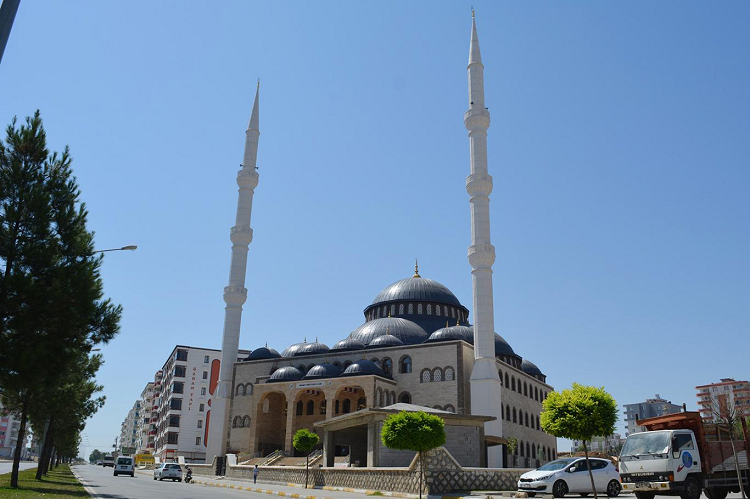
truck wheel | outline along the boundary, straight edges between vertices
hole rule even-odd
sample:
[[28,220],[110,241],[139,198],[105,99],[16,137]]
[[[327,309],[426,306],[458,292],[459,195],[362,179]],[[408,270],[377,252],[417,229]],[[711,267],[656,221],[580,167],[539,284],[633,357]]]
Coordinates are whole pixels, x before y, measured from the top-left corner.
[[606,491],[608,497],[617,497],[621,491],[621,487],[620,483],[616,480],[612,480],[608,483]]
[[565,496],[568,492],[568,487],[566,483],[562,480],[557,480],[559,481],[555,482],[552,489],[553,493],[553,497],[557,498],[561,498]]
[[637,499],[654,499],[655,495],[656,495],[655,492],[641,492],[635,491],[635,495]]
[[680,493],[681,499],[700,499],[701,493],[702,492],[700,484],[696,478],[692,477],[688,477],[685,482],[684,490]]
[[707,488],[703,490],[708,499],[725,499],[729,491],[725,488],[713,487],[715,488]]

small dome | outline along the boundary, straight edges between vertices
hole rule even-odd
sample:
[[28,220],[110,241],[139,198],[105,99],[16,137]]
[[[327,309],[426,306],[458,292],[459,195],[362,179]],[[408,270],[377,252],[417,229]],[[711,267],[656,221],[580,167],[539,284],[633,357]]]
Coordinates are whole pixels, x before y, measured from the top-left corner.
[[308,343],[305,341],[303,342],[297,343],[290,346],[283,350],[280,355],[285,358],[292,357],[303,347]]
[[403,346],[403,342],[395,336],[391,334],[385,334],[387,335],[380,336],[372,340],[367,347],[368,348],[384,347],[399,346]]
[[311,343],[305,343],[292,355],[297,356],[307,355],[322,354],[329,352],[329,347],[322,343],[316,341]]
[[526,373],[533,376],[545,376],[541,371],[535,364],[528,360],[524,359],[521,364],[521,370]]
[[335,365],[327,363],[324,363],[313,366],[302,379],[306,380],[315,379],[330,378],[337,377],[341,375],[341,369]]
[[341,352],[346,351],[353,351],[365,349],[366,345],[360,341],[352,338],[347,338],[340,341],[333,345],[330,350],[333,351],[337,351]]
[[373,301],[371,306],[381,303],[396,301],[430,301],[457,306],[461,307],[461,303],[449,289],[436,281],[429,279],[415,276],[398,281],[390,285],[381,291]]
[[512,356],[520,358],[514,351],[512,348],[503,337],[496,333],[495,334],[495,355],[498,356],[504,355],[507,356]]
[[243,360],[247,361],[280,358],[281,356],[275,349],[266,347],[261,347],[253,351]]
[[303,378],[303,374],[300,370],[295,367],[291,366],[286,366],[276,370],[266,382],[280,382],[297,381]]
[[[424,342],[427,343],[455,340],[462,340],[466,341],[465,335],[462,329],[466,326],[453,326],[439,329],[432,333],[428,339]],[[473,331],[472,334],[473,337]]]
[[345,371],[341,375],[342,377],[366,375],[375,375],[385,377],[385,375],[380,367],[370,360],[362,359],[347,367]]
[[388,333],[396,337],[406,345],[418,344],[424,342],[428,337],[427,333],[418,325],[406,319],[389,317],[372,320],[360,326],[349,335],[349,338],[355,339],[367,345],[377,337],[386,335]]

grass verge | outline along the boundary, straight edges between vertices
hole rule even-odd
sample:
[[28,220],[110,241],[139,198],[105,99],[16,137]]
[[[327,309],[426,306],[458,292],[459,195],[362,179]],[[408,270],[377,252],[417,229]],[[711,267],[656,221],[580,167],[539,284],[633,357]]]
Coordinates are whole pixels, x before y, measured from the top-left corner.
[[0,499],[33,498],[48,494],[56,499],[69,499],[90,497],[83,487],[71,472],[69,466],[61,464],[58,468],[50,470],[48,474],[39,481],[35,480],[36,469],[30,469],[19,472],[19,486],[16,490],[10,487],[11,473],[0,475]]

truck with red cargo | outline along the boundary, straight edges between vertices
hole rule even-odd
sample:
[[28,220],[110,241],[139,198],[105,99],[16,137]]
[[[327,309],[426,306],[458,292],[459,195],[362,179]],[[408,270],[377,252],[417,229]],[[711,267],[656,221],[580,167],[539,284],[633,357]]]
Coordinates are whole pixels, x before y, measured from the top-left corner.
[[647,431],[628,435],[620,455],[620,472],[623,490],[635,493],[637,499],[653,499],[657,495],[679,495],[683,499],[699,499],[702,491],[711,499],[725,499],[728,493],[740,491],[738,468],[745,490],[749,489],[748,451],[750,447],[746,430],[743,438],[734,439],[734,453],[727,426],[704,422],[699,412],[683,412],[636,421],[637,425],[645,427]]

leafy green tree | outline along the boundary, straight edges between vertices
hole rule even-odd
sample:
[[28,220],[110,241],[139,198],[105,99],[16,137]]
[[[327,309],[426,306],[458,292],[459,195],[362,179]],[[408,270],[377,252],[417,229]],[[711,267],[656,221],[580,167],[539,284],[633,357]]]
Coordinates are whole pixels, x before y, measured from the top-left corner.
[[309,453],[319,442],[319,436],[316,434],[306,429],[300,429],[295,434],[293,438],[293,444],[294,448],[306,454],[305,488],[307,488],[309,471]]
[[19,127],[14,119],[7,129],[5,143],[0,142],[0,292],[0,398],[10,411],[20,415],[19,442],[15,450],[11,486],[18,487],[18,467],[28,419],[50,411],[49,400],[62,385],[57,381],[63,374],[74,369],[96,344],[110,341],[119,331],[120,308],[103,299],[103,287],[100,276],[101,256],[95,256],[92,233],[86,229],[87,213],[71,170],[71,159],[67,147],[61,155],[47,151],[44,127],[38,111]]
[[437,416],[420,411],[416,412],[401,411],[388,417],[385,421],[381,433],[381,441],[388,448],[418,452],[420,465],[419,488],[419,495],[421,499],[424,480],[423,459],[423,452],[436,448],[444,444],[446,440],[444,428],[444,420]]
[[548,396],[543,402],[543,410],[540,416],[542,430],[549,434],[559,437],[582,441],[586,458],[586,463],[594,496],[598,498],[590,465],[587,444],[593,437],[611,435],[615,430],[615,424],[618,418],[618,410],[615,399],[602,388],[585,386],[574,383],[571,388],[560,392],[550,392]]
[[102,452],[97,449],[95,449],[90,453],[89,458],[89,462],[93,464],[94,464],[98,461],[102,460],[105,455],[106,454]]
[[513,466],[515,466],[515,453],[517,448],[518,442],[518,440],[514,437],[510,437],[506,440],[508,441],[507,446],[508,453],[513,463]]

